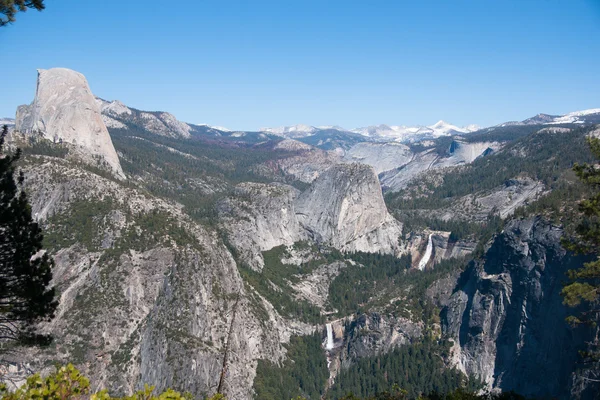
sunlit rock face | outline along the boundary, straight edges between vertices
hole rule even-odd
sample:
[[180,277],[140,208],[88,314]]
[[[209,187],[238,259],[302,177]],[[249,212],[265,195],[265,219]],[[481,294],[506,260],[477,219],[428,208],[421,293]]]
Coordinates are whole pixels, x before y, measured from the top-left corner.
[[80,73],[64,68],[54,68],[47,70],[38,70],[38,76],[36,94],[33,102],[29,105],[23,105],[18,108],[16,116],[16,130],[27,135],[37,135],[54,142],[61,142],[73,145],[78,156],[86,162],[109,170],[121,179],[125,178],[119,159],[101,115],[99,106],[96,102],[85,77]]
[[219,204],[219,216],[224,230],[228,232],[229,241],[248,265],[259,271],[264,265],[262,252],[280,245],[290,245],[297,241],[308,240],[344,251],[359,251],[400,255],[401,251],[399,241],[403,225],[389,214],[385,205],[378,179],[371,167],[361,164],[337,164],[324,172],[303,192],[283,184],[242,183],[238,185],[232,195]]
[[296,213],[300,223],[316,241],[326,243],[344,251],[357,251],[395,253],[398,251],[398,239],[401,233],[401,224],[388,213],[377,177],[372,167],[360,164],[340,164],[331,168],[319,176],[308,189],[299,196],[296,202]]
[[294,202],[298,191],[291,186],[280,184],[267,184],[246,182],[238,185],[231,196],[220,203],[219,208],[223,229],[227,231],[230,243],[236,248],[240,255],[248,265],[257,270],[263,269],[264,263],[262,252],[280,245],[290,245],[296,242],[307,238],[300,227],[294,211]]

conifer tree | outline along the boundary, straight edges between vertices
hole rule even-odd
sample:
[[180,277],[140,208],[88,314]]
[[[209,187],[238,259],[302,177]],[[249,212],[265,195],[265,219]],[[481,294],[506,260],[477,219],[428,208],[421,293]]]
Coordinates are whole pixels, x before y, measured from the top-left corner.
[[51,319],[57,306],[54,289],[50,287],[52,273],[53,261],[42,249],[43,236],[40,227],[32,218],[31,211],[23,186],[24,177],[21,172],[15,180],[15,164],[21,155],[19,149],[13,154],[2,154],[7,129],[5,125],[0,138],[0,344],[4,350],[12,344],[30,345],[47,343],[50,338],[37,333],[36,327],[39,322]]
[[15,15],[17,12],[21,12],[25,11],[30,8],[35,9],[39,11],[43,10],[45,7],[43,3],[44,0],[0,0],[0,13],[5,17],[0,17],[0,26],[4,26],[15,21]]
[[[582,222],[577,226],[574,238],[562,241],[566,248],[577,253],[583,253],[594,254],[598,258],[584,264],[583,268],[569,271],[570,283],[563,288],[562,292],[565,304],[572,307],[577,306],[584,302],[593,307],[589,312],[585,313],[584,317],[592,317],[594,313],[600,312],[597,306],[600,295],[600,166],[586,163],[581,165],[577,164],[573,168],[580,180],[593,188],[594,193],[591,197],[580,202],[579,208],[583,216]],[[589,138],[588,142],[595,157],[600,161],[600,138]],[[571,319],[572,323],[582,322],[582,319]]]
[[[600,165],[586,163],[581,165],[576,164],[573,169],[580,180],[591,187],[593,191],[591,197],[579,202],[579,209],[582,214],[583,219],[576,228],[575,233],[572,238],[562,240],[565,248],[580,254],[590,254],[594,256],[593,260],[584,264],[582,268],[571,270],[568,273],[570,281],[563,289],[561,293],[565,304],[571,307],[579,307],[582,311],[576,315],[568,317],[567,320],[571,325],[588,324],[597,328],[600,314]],[[600,353],[597,339],[588,344],[588,349],[581,353],[589,372],[600,373]],[[600,161],[600,139],[590,136],[588,143],[595,158]]]

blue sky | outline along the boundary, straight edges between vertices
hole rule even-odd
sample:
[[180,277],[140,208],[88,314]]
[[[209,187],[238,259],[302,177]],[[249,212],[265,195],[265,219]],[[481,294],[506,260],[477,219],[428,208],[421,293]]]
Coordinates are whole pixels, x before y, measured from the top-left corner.
[[350,128],[375,124],[431,124],[441,119],[460,125],[474,123],[486,126],[510,120],[521,120],[541,112],[557,114],[600,106],[600,0],[538,0],[290,1],[226,1],[46,0],[46,11],[18,13],[16,23],[0,30],[3,80],[0,98],[0,116],[13,116],[17,105],[31,102],[35,93],[36,68],[67,67],[85,74],[95,95],[108,99],[118,99],[137,109],[170,111],[183,121],[246,129],[302,123],[317,125],[335,124]]

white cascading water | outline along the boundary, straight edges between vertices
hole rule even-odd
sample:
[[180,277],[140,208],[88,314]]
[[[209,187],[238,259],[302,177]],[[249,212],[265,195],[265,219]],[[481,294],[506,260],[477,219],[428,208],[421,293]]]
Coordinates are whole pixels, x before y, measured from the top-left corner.
[[420,270],[424,270],[431,257],[432,253],[432,234],[430,234],[428,240],[427,248],[423,257],[420,261],[418,265],[418,269]]
[[329,322],[328,324],[326,324],[327,335],[326,350],[332,350],[334,346],[333,337],[333,333],[332,326]]

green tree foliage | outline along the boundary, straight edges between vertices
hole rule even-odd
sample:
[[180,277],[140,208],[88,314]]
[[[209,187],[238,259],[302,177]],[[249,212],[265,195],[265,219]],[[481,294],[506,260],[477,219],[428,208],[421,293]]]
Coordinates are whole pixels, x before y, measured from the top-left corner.
[[323,394],[326,382],[329,376],[326,359],[321,344],[321,337],[318,333],[311,336],[293,336],[287,346],[287,358],[281,367],[276,364],[263,360],[259,360],[257,368],[257,374],[254,381],[255,398],[262,400],[273,400],[292,399],[302,395],[305,399],[319,400]]
[[[45,344],[50,338],[37,334],[35,328],[38,322],[51,319],[57,306],[54,289],[49,287],[52,276],[53,260],[46,254],[41,252],[43,237],[40,227],[33,221],[27,196],[23,190],[24,177],[21,172],[15,180],[15,165],[21,154],[18,149],[15,154],[6,154],[0,158],[0,341],[4,344]],[[6,125],[0,137],[0,151],[1,153],[7,131]]]
[[[0,400],[145,400],[192,400],[196,398],[190,394],[178,392],[172,389],[168,389],[161,393],[155,393],[155,386],[144,385],[144,389],[123,397],[112,397],[106,389],[92,393],[89,379],[80,373],[72,364],[56,368],[55,372],[43,379],[38,373],[30,377],[21,387],[14,391],[8,390],[6,384],[0,384]],[[405,400],[409,399],[430,400],[524,400],[524,398],[511,392],[490,394],[491,393],[475,394],[473,385],[446,392],[433,392],[426,396],[411,396],[409,391],[396,384],[385,386],[391,388],[363,398],[350,394],[335,398],[342,400]],[[273,384],[278,387],[279,391],[266,387],[267,391],[257,392],[256,398],[263,400],[284,400],[288,399],[297,400],[320,399],[319,391],[309,386],[298,386],[303,384],[302,380],[307,374],[296,374],[290,381],[280,374],[267,376],[269,384]],[[326,365],[308,364],[304,363],[298,370],[311,368],[324,369],[320,372],[327,373]],[[226,400],[226,396],[217,393],[203,400]],[[304,362],[295,351],[293,355],[299,363]],[[319,383],[324,387],[326,377],[325,373]],[[292,385],[285,389],[282,384]],[[288,394],[303,392],[302,395]],[[326,363],[323,358],[319,363]],[[256,375],[259,380],[264,377]],[[302,352],[302,345],[298,348]]]
[[[351,393],[336,399],[339,400],[407,400],[411,399],[426,400],[525,400],[525,397],[519,395],[513,392],[493,393],[486,392],[478,393],[460,388],[448,393],[442,394],[435,392],[425,395],[420,395],[416,397],[412,397],[408,396],[408,392],[396,384],[389,390],[384,391],[365,397],[359,397]],[[299,397],[291,400],[306,400],[305,398]]]
[[[434,392],[445,394],[449,393],[458,388],[463,388],[472,391],[479,389],[480,383],[474,379],[469,379],[461,372],[446,365],[444,360],[449,358],[451,344],[445,341],[439,342],[428,340],[411,345],[399,347],[388,353],[358,360],[355,364],[340,373],[327,394],[327,399],[337,399],[350,393],[367,398],[393,399],[402,397],[385,397],[383,393],[395,384],[406,391],[401,395],[406,395],[410,398],[415,398],[422,394]],[[384,397],[367,397],[378,394]]]
[[[411,269],[411,256],[404,256],[400,258],[388,255],[357,252],[346,256],[354,261],[355,265],[348,265],[332,282],[329,287],[329,298],[330,306],[338,311],[339,316],[363,312],[367,310],[378,310],[418,321],[431,321],[436,319],[438,312],[425,294],[428,287],[435,281],[458,271],[462,271],[469,261],[462,258],[444,260],[436,264],[435,268],[422,271]],[[399,297],[403,299],[390,302],[390,299]]]
[[[335,258],[341,258],[340,253],[332,250],[330,254],[336,253],[334,256],[320,254],[312,260],[301,265],[285,264],[281,262],[281,258],[287,254],[286,246],[282,245],[267,251],[263,252],[264,266],[260,272],[255,271],[238,261],[238,267],[242,278],[273,305],[280,315],[288,318],[297,319],[310,323],[321,323],[323,319],[319,308],[306,301],[297,299],[294,295],[295,291],[289,284],[299,282],[300,276],[312,272],[317,266]],[[305,244],[298,242],[297,247]]]
[[[111,397],[106,390],[100,390],[99,392],[91,394],[89,379],[82,375],[71,363],[67,365],[57,368],[57,371],[43,379],[38,373],[27,379],[26,383],[14,392],[8,391],[5,385],[0,387],[0,392],[2,400],[63,400],[71,399],[110,400],[188,400],[193,397],[188,394],[182,394],[171,389],[168,389],[160,394],[154,394],[155,386],[145,385],[144,389],[140,390],[129,396],[119,397]],[[225,398],[221,395],[216,395],[207,400],[224,400]]]
[[[592,254],[596,259],[583,264],[582,268],[569,271],[570,282],[564,287],[561,293],[565,304],[571,307],[582,306],[584,310],[577,316],[572,316],[567,319],[571,324],[589,323],[596,326],[600,315],[600,168],[597,163],[589,164],[576,164],[573,169],[581,181],[592,188],[593,192],[591,196],[579,203],[579,210],[584,217],[576,228],[573,237],[563,240],[564,247],[577,253]],[[600,353],[598,343],[591,343],[590,349],[585,355],[588,360],[598,364],[600,360]],[[600,139],[591,136],[588,140],[590,148],[596,159],[600,161]]]
[[[157,136],[132,123],[128,123],[128,129],[109,129],[116,150],[122,155],[120,162],[125,172],[130,176],[139,177],[137,181],[142,182],[145,189],[155,196],[174,200],[184,205],[187,213],[199,222],[208,225],[215,225],[217,218],[217,210],[215,206],[221,198],[229,195],[233,186],[241,182],[254,182],[271,183],[275,175],[279,173],[275,163],[277,159],[289,156],[286,152],[269,147],[253,146],[249,144],[241,144],[197,138],[186,140]],[[261,166],[268,161],[273,168],[265,172]],[[207,186],[211,188],[212,194],[202,193]],[[136,184],[136,178],[127,184]],[[39,152],[48,150],[43,149],[35,150]],[[298,182],[287,182],[294,185]],[[285,179],[279,175],[280,181]]]
[[375,294],[382,292],[384,286],[397,284],[411,266],[411,256],[403,256],[399,259],[394,256],[385,254],[356,252],[346,255],[358,264],[348,265],[331,283],[329,287],[329,301],[331,306],[338,310],[339,315],[346,315],[361,311]]
[[4,26],[15,21],[15,16],[17,12],[23,12],[30,8],[40,11],[46,7],[43,3],[44,0],[0,0],[0,13],[5,17],[0,17],[0,26]]

